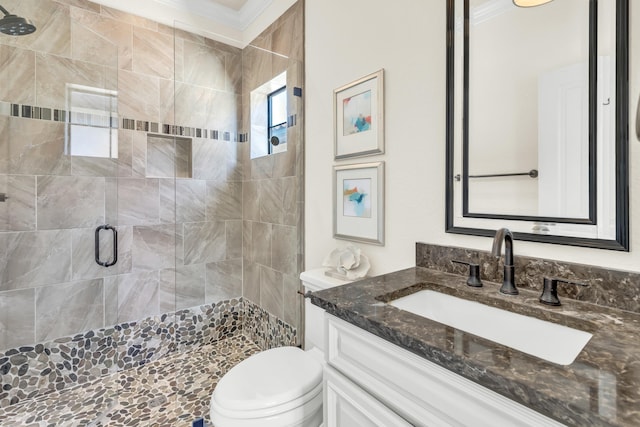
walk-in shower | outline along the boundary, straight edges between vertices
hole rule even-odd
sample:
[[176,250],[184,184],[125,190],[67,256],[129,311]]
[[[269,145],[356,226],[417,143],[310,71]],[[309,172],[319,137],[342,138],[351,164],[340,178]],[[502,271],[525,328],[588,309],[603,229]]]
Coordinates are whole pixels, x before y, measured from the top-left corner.
[[8,35],[17,36],[27,35],[36,31],[36,26],[28,19],[11,14],[3,7],[0,4],[0,11],[5,15],[0,21],[0,32]]

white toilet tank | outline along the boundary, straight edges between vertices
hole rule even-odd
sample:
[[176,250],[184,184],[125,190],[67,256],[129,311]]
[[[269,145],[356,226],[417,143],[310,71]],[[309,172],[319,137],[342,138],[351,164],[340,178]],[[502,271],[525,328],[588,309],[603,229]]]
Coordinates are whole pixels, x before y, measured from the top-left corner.
[[[310,300],[306,297],[305,302],[305,335],[304,350],[309,350],[315,347],[324,353],[324,310],[317,306],[312,304]],[[338,279],[325,275],[326,268],[320,268],[307,271],[301,273],[300,278],[305,289],[305,292],[309,291],[314,292],[349,283],[352,281]]]

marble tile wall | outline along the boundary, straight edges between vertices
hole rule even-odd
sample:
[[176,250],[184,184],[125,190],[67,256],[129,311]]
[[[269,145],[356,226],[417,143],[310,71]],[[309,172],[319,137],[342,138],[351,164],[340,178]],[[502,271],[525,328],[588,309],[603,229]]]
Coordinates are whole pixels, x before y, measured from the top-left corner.
[[[560,298],[568,298],[640,313],[640,303],[638,299],[640,282],[640,273],[614,270],[593,266],[517,255],[517,242],[514,243],[515,283],[519,287],[542,291],[544,277],[565,279],[587,285],[587,286],[564,285],[558,286],[558,294]],[[451,260],[460,260],[480,264],[481,279],[501,283],[503,278],[503,257],[495,258],[489,252],[463,248],[442,246],[422,243],[416,243],[416,266],[463,275],[468,274],[468,267],[452,263]]]
[[[243,178],[242,215],[244,298],[253,303],[264,312],[297,328],[302,328],[302,315],[303,299],[297,292],[301,287],[299,275],[303,268],[303,132],[303,107],[302,98],[293,96],[293,87],[304,88],[303,25],[303,2],[299,1],[247,46],[243,50],[243,104],[243,130],[250,126],[250,92],[286,70],[289,113],[297,115],[296,125],[287,129],[287,152],[251,159],[249,144],[241,145],[241,153]],[[258,334],[262,347],[265,336]]]
[[[10,197],[0,204],[0,349],[30,345],[65,336],[242,296],[242,168],[237,134],[242,111],[242,50],[83,0],[6,0],[2,6],[37,23],[38,31],[27,37],[0,37],[0,103],[6,110],[0,108],[0,192]],[[117,158],[71,156],[63,117],[52,117],[68,110],[68,83],[118,92]],[[109,269],[94,262],[94,227],[108,222],[118,228],[118,263]],[[161,133],[174,125],[203,128],[187,137],[175,137]],[[50,109],[42,115],[9,112],[11,103]],[[101,232],[100,257],[107,260],[113,249],[108,232]]]

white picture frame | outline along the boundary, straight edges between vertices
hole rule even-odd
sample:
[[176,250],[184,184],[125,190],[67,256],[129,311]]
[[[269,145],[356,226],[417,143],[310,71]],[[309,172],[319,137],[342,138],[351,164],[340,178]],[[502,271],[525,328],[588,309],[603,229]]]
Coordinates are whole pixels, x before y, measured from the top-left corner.
[[384,161],[376,162],[334,166],[333,183],[333,193],[334,205],[333,214],[334,238],[378,245],[384,245]]
[[334,90],[334,160],[380,154],[384,153],[384,69],[380,70]]

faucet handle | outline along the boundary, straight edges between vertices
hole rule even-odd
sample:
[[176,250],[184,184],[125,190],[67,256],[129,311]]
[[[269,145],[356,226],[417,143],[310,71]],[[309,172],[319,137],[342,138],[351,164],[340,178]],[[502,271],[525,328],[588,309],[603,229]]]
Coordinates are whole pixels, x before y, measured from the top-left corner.
[[468,286],[473,287],[482,287],[483,285],[480,277],[480,273],[479,264],[464,261],[456,260],[452,260],[451,262],[470,266],[469,267],[469,275],[466,282]]
[[563,283],[576,285],[585,287],[589,286],[588,284],[570,281],[565,279],[557,278],[550,278],[544,277],[543,282],[543,290],[541,295],[539,301],[544,304],[554,306],[560,306],[561,303],[557,295],[557,287],[558,283]]

